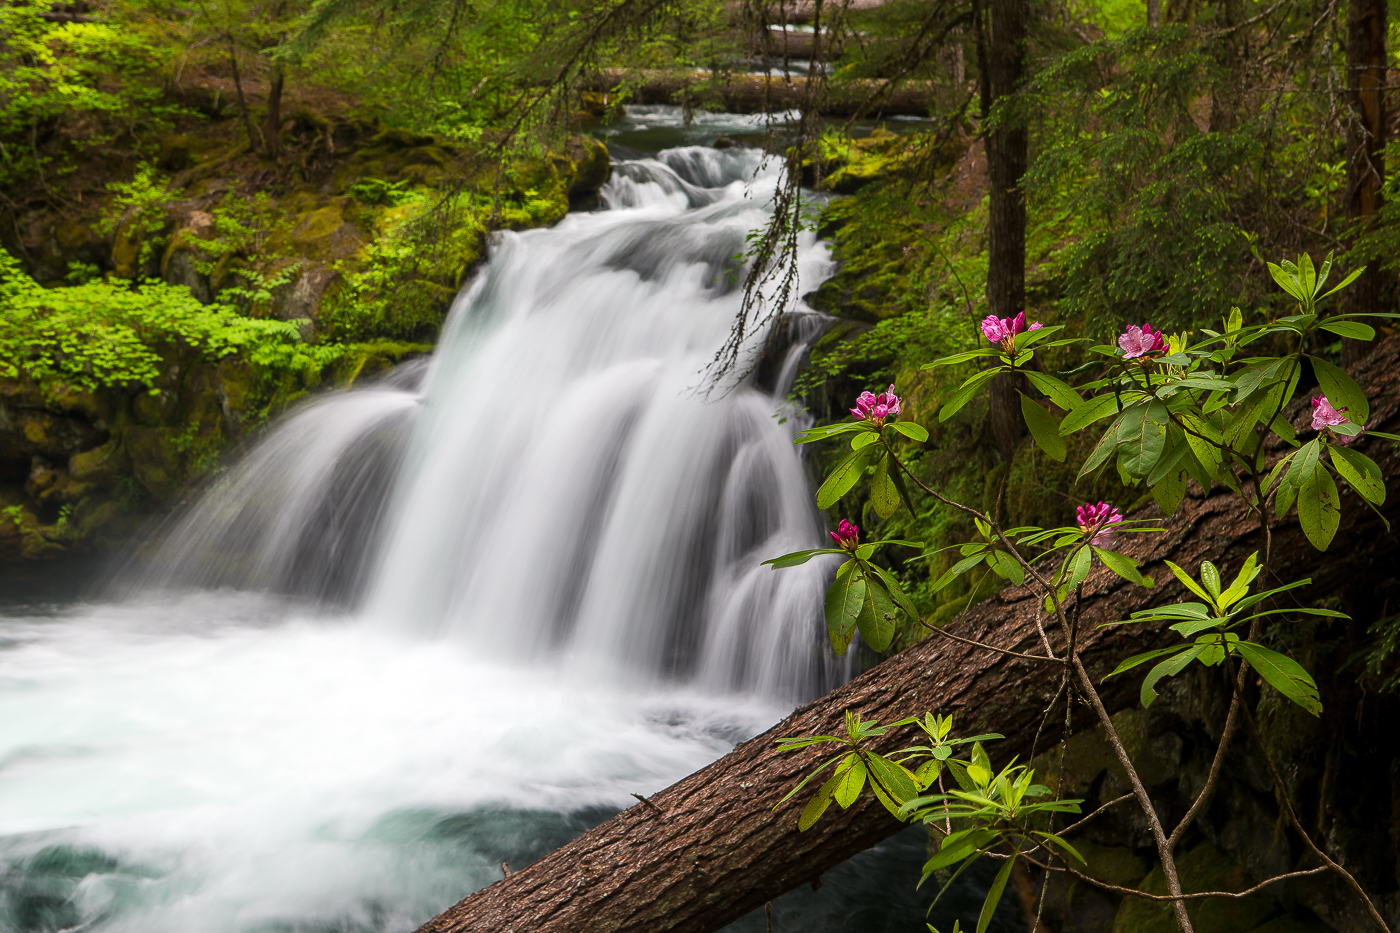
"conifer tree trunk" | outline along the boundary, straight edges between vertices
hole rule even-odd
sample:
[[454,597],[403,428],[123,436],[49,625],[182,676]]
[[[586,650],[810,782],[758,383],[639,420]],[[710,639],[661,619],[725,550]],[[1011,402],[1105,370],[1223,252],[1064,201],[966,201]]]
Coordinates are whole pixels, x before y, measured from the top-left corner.
[[[1028,133],[1023,120],[1001,113],[985,134],[989,181],[988,256],[987,300],[990,312],[1000,318],[1013,318],[1025,309],[1025,259],[1026,203],[1020,184],[1028,163]],[[1028,0],[990,0],[984,102],[990,105],[992,113],[983,112],[984,125],[995,114],[997,105],[1013,95],[1024,76],[1029,20]],[[1017,388],[1023,388],[1024,377],[1000,376],[991,382],[991,428],[999,452],[1009,460],[1024,432]]]
[[276,63],[270,82],[263,128],[263,138],[265,149],[268,155],[275,156],[280,153],[281,102],[285,83],[285,75],[283,65]]
[[[1349,9],[1347,86],[1350,111],[1347,127],[1347,215],[1352,224],[1350,232],[1353,240],[1367,232],[1381,207],[1385,168],[1383,155],[1387,129],[1385,108],[1387,0],[1351,0]],[[1381,306],[1385,281],[1381,270],[1374,261],[1346,293],[1347,310],[1352,313],[1371,313],[1387,310]],[[1368,351],[1366,342],[1347,339],[1343,341],[1343,362],[1350,369]]]

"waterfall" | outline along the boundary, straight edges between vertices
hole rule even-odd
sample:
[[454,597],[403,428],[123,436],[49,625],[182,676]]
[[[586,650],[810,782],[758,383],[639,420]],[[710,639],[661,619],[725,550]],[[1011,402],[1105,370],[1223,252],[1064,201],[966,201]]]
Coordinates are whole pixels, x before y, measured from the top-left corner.
[[[757,378],[705,396],[702,376],[740,307],[745,236],[763,223],[778,177],[757,152],[683,147],[619,162],[597,212],[572,214],[552,229],[497,235],[487,263],[456,299],[435,354],[364,387],[326,394],[288,413],[163,529],[144,578],[117,597],[34,607],[0,594],[0,929],[15,933],[78,929],[101,933],[405,933],[468,893],[535,859],[602,819],[712,761],[845,673],[824,645],[820,600],[829,562],[773,573],[761,560],[820,543],[822,532],[793,436],[806,417],[782,401],[821,317],[798,313]],[[841,930],[854,902],[836,882],[784,898],[797,929]],[[808,288],[829,272],[824,248],[804,238],[799,270]],[[884,877],[880,871],[851,869],[851,879]],[[921,836],[903,860],[917,866]],[[712,114],[704,132],[727,131]]]
[[[704,687],[797,697],[814,693],[833,676],[820,627],[823,562],[775,574],[761,560],[819,543],[820,529],[792,436],[802,420],[782,402],[813,328],[797,316],[798,337],[771,388],[748,382],[706,395],[704,371],[740,311],[745,237],[763,223],[779,172],[757,151],[689,146],[619,163],[601,195],[605,210],[572,214],[552,229],[497,234],[489,262],[456,300],[421,386],[379,385],[333,395],[293,413],[168,533],[149,582],[262,589],[350,602],[368,626],[456,642],[495,657],[526,661],[544,659],[600,677],[696,682]],[[807,235],[798,254],[801,280],[815,284],[828,273],[826,252]],[[751,359],[767,336],[757,332],[748,350]]]

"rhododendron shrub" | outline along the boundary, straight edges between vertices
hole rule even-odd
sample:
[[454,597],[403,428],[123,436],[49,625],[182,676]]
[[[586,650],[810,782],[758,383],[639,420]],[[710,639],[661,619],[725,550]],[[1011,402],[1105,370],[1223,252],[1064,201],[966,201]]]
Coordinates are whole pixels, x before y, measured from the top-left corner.
[[[1255,583],[1275,576],[1267,528],[1295,508],[1306,538],[1321,551],[1329,547],[1342,517],[1337,481],[1347,483],[1372,510],[1384,503],[1386,488],[1375,461],[1347,445],[1365,429],[1370,403],[1348,374],[1314,352],[1320,332],[1368,341],[1376,333],[1356,315],[1322,315],[1317,306],[1357,276],[1324,293],[1331,258],[1318,270],[1305,254],[1297,263],[1268,264],[1276,283],[1297,302],[1296,313],[1248,326],[1237,307],[1216,328],[1169,336],[1147,324],[1129,326],[1111,342],[1088,349],[1101,362],[1056,376],[1036,353],[1085,338],[1052,338],[1065,328],[989,315],[980,326],[987,344],[933,362],[930,367],[994,363],[969,375],[943,403],[940,422],[962,409],[999,375],[1018,377],[1021,410],[1035,445],[1055,459],[1065,460],[1069,435],[1093,431],[1098,438],[1077,474],[1081,480],[1114,468],[1125,486],[1147,488],[1164,516],[1179,509],[1188,482],[1231,489],[1261,524],[1261,548],[1230,577],[1208,560],[1194,572],[1165,561],[1191,598],[1137,613],[1119,623],[1167,628],[1182,638],[1177,644],[1124,659],[1109,677],[1142,675],[1140,700],[1150,706],[1160,683],[1196,665],[1221,670],[1233,692],[1219,747],[1228,747],[1238,729],[1246,684],[1256,679],[1313,716],[1323,709],[1315,681],[1295,659],[1262,644],[1269,629],[1302,615],[1343,616],[1339,612],[1276,601],[1277,595],[1311,582],[1303,579],[1260,591]],[[907,420],[893,384],[884,393],[862,393],[851,412],[855,420],[809,429],[797,443],[845,439],[851,448],[817,491],[818,507],[831,508],[869,475],[869,501],[881,518],[926,499],[970,516],[978,538],[946,546],[960,558],[931,586],[935,592],[967,573],[989,573],[1034,592],[1043,611],[1039,646],[1019,655],[1063,667],[1068,701],[1088,701],[1108,735],[1153,835],[1177,926],[1191,933],[1175,861],[1175,842],[1210,800],[1216,777],[1210,778],[1179,825],[1172,828],[1150,799],[1079,655],[1074,632],[1084,582],[1096,563],[1141,588],[1155,585],[1134,559],[1117,549],[1127,536],[1158,532],[1160,518],[1127,516],[1110,502],[1085,502],[1062,527],[1003,527],[999,516],[955,501],[919,479],[900,454],[908,442],[926,443],[928,432]],[[1000,736],[955,737],[952,717],[928,712],[884,726],[848,711],[845,734],[783,739],[789,749],[834,742],[839,750],[788,795],[788,800],[833,765],[799,816],[799,829],[809,828],[834,803],[849,808],[866,787],[897,819],[927,823],[941,839],[923,877],[994,853],[1003,858],[976,927],[984,932],[1016,861],[1024,856],[1093,885],[1070,838],[1054,832],[1053,815],[1078,812],[1081,801],[1056,799],[1025,764],[994,768],[983,744]],[[826,617],[831,646],[842,654],[857,636],[879,652],[889,646],[900,617],[935,637],[964,638],[927,622],[904,593],[896,575],[872,560],[882,545],[923,546],[909,541],[862,540],[858,527],[844,519],[831,536],[837,547],[798,552],[767,561],[777,570],[827,553],[845,557],[827,594]],[[1306,429],[1296,427],[1286,413],[1308,368],[1320,384]],[[872,739],[904,726],[918,729],[917,744],[884,755],[871,750]],[[1385,925],[1350,873],[1331,861],[1319,868],[1286,874],[1265,883],[1329,870],[1340,874],[1378,924]],[[1289,824],[1319,853],[1292,811]],[[1372,430],[1366,436],[1394,442],[1400,438]],[[1061,376],[1088,375],[1073,386]]]

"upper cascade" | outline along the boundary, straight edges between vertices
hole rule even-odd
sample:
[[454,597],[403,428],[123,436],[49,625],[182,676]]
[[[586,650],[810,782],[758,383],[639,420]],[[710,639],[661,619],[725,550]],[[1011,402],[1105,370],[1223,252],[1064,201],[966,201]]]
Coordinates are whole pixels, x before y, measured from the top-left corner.
[[[489,262],[457,298],[421,385],[385,383],[327,397],[291,414],[169,531],[149,582],[271,589],[354,603],[365,625],[459,642],[470,649],[533,663],[550,659],[588,674],[646,682],[674,678],[712,689],[796,696],[812,693],[839,675],[819,636],[824,563],[775,575],[762,559],[820,543],[819,525],[792,437],[803,418],[783,402],[804,343],[814,335],[811,314],[791,319],[790,348],[771,392],[751,381],[706,394],[705,371],[740,311],[746,237],[766,221],[781,169],[757,151],[689,146],[619,163],[601,198],[606,210],[572,214],[552,229],[498,235]],[[827,253],[808,233],[800,243],[799,276],[812,286],[830,273]],[[758,331],[747,348],[750,360],[765,346],[768,334]]]

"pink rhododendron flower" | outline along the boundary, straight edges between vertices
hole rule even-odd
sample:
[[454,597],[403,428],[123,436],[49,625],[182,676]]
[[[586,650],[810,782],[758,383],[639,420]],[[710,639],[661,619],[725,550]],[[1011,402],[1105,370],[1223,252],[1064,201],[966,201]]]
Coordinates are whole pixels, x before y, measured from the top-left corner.
[[877,426],[883,426],[887,420],[896,420],[901,410],[901,401],[895,393],[893,383],[887,391],[877,395],[868,391],[861,393],[856,402],[856,407],[849,410],[856,418],[868,421]]
[[1135,325],[1129,325],[1125,331],[1118,339],[1118,346],[1123,349],[1125,359],[1136,359],[1152,353],[1165,352],[1168,347],[1162,331],[1154,332],[1146,322],[1141,328]]
[[1122,523],[1124,519],[1120,511],[1101,501],[1096,504],[1087,503],[1078,507],[1077,512],[1081,533],[1091,537],[1090,544],[1101,547],[1108,547],[1116,539],[1110,529]]
[[837,531],[828,533],[839,548],[851,551],[855,549],[859,541],[859,530],[857,526],[847,520],[843,519],[839,523]]
[[1345,423],[1349,420],[1343,413],[1346,409],[1335,409],[1325,396],[1315,396],[1311,400],[1313,410],[1312,419],[1312,427],[1316,430]]
[[1018,334],[1031,330],[1041,329],[1043,325],[1039,322],[1032,322],[1027,328],[1024,312],[1020,312],[1015,318],[998,318],[994,315],[988,315],[981,324],[981,329],[984,335],[991,343],[1000,345],[1009,352],[1014,347],[1014,337]]

